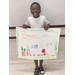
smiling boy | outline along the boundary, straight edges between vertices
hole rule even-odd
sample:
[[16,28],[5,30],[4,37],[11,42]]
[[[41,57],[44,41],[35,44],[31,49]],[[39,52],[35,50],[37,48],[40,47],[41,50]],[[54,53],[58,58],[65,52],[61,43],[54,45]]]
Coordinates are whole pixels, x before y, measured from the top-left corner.
[[[24,23],[22,27],[25,28],[31,27],[32,28],[44,28],[45,30],[49,30],[48,29],[50,26],[49,22],[46,20],[45,16],[41,15],[40,16],[41,11],[41,7],[39,3],[35,2],[33,2],[30,7],[30,11],[32,15],[32,16],[28,18],[27,22],[25,24]],[[38,60],[34,60],[35,66],[35,68],[34,75],[39,75],[39,73],[42,74],[46,73],[45,72],[43,68],[43,67],[42,63],[43,65],[43,60],[40,60],[40,65],[38,67]]]

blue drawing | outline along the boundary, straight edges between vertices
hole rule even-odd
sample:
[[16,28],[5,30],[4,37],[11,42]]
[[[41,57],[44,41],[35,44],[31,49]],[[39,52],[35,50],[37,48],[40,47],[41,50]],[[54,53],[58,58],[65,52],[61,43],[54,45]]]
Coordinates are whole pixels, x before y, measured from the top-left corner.
[[34,45],[34,49],[37,49],[38,47],[38,45]]
[[49,46],[49,43],[47,43],[46,46]]
[[49,44],[52,45],[52,43]]
[[47,43],[46,46],[52,45],[52,43]]
[[30,49],[31,48],[37,49],[38,47],[38,45],[30,45]]
[[30,48],[33,48],[33,45],[30,45]]

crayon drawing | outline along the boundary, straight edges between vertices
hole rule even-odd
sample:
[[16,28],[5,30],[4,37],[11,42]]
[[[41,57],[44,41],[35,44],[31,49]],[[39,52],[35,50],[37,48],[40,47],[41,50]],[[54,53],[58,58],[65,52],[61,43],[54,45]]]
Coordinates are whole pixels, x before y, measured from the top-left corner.
[[20,27],[16,27],[16,31],[17,43],[17,57],[20,58],[31,59],[35,60],[33,59],[37,60],[38,58],[38,60],[45,59],[53,59],[57,58],[58,52],[59,39],[60,33],[60,28],[49,28],[46,32],[43,28],[37,29],[24,29]]

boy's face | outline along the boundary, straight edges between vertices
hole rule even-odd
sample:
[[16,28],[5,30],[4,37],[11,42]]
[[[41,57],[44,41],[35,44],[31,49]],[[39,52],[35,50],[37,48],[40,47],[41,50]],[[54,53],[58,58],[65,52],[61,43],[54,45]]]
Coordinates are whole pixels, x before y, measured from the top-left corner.
[[37,4],[33,4],[31,8],[31,14],[32,14],[34,18],[38,18],[41,11],[39,5]]

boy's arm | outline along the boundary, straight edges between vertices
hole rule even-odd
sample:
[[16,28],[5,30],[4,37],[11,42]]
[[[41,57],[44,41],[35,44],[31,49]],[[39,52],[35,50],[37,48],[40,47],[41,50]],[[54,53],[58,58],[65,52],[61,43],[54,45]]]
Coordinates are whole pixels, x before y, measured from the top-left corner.
[[25,24],[23,24],[22,27],[25,28],[31,28]]
[[44,27],[45,31],[46,29],[47,31],[50,26],[50,24],[46,24]]

